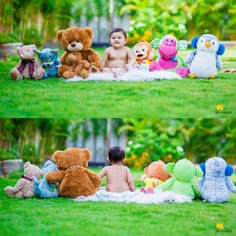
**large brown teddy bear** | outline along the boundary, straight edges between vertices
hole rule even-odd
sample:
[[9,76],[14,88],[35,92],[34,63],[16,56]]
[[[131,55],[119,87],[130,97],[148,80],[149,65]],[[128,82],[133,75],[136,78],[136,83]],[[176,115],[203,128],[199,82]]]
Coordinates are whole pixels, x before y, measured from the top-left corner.
[[56,163],[58,167],[58,172],[49,172],[46,176],[47,182],[54,184],[59,183],[58,189],[59,191],[59,196],[63,197],[74,198],[81,196],[86,196],[94,194],[99,186],[101,185],[101,178],[95,173],[87,169],[88,161],[91,157],[91,153],[88,149],[84,148],[83,149],[77,148],[68,148],[63,151],[57,150],[53,155],[53,159]]
[[90,48],[92,43],[93,35],[93,30],[89,27],[82,28],[76,27],[71,27],[65,30],[59,30],[57,33],[57,38],[60,43],[62,47],[65,51],[60,60],[61,64],[58,71],[59,76],[66,79],[71,78],[77,75],[85,79],[88,77],[90,72],[97,72],[101,70],[100,58],[97,52]]

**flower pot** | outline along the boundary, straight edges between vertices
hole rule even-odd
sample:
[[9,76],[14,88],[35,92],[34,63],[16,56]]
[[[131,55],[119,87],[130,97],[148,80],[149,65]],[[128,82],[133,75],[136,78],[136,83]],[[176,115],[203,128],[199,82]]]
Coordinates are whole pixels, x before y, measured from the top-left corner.
[[18,42],[14,43],[6,43],[0,44],[0,54],[3,59],[6,59],[7,57],[17,55],[17,47],[22,46],[22,43],[21,42]]
[[3,175],[5,176],[12,172],[14,172],[19,171],[22,167],[23,169],[23,160],[19,159],[14,159],[12,160],[5,160],[1,161],[1,170]]

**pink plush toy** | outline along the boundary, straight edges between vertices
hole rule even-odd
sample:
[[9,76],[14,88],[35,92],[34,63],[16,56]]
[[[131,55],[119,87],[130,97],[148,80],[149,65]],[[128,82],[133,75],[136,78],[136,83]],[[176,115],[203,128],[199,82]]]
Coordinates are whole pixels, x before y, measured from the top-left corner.
[[163,70],[167,70],[176,72],[179,76],[183,77],[187,77],[189,73],[189,68],[185,65],[183,60],[179,57],[177,57],[178,52],[178,48],[181,49],[186,49],[187,45],[186,41],[181,40],[177,42],[176,38],[171,35],[166,35],[160,40],[156,39],[151,42],[151,44],[154,48],[158,48],[159,54],[157,61],[155,61],[150,65],[149,69],[150,71]]

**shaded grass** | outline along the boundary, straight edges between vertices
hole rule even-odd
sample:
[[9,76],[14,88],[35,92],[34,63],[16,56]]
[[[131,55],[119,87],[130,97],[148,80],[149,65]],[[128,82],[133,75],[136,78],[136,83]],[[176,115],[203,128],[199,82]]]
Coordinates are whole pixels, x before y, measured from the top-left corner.
[[[201,118],[230,117],[234,117],[236,108],[235,100],[236,74],[225,74],[219,73],[216,79],[212,80],[207,80],[193,79],[152,81],[148,82],[98,81],[66,82],[63,79],[53,78],[38,81],[32,80],[12,81],[10,77],[9,70],[15,65],[17,58],[12,58],[5,62],[0,62],[0,100],[1,104],[0,111],[0,117],[5,118],[13,117],[16,118],[26,118],[40,117],[47,118],[52,117],[56,118],[69,117],[73,118],[80,117],[92,117],[96,118],[107,117],[146,117],[175,118],[177,117],[190,118],[203,117]],[[224,107],[224,111],[216,114],[216,105],[221,103]],[[223,67],[228,68],[235,63],[227,64]]]
[[[117,203],[95,202],[75,202],[64,198],[50,199],[13,199],[6,197],[2,189],[8,185],[14,185],[17,180],[17,175],[13,175],[6,179],[0,177],[0,219],[1,235],[73,235],[78,235],[82,236],[89,235],[125,235],[129,236],[136,235],[167,235],[200,235],[215,235],[217,230],[216,224],[221,222],[224,226],[224,230],[228,230],[227,235],[235,235],[235,225],[234,220],[236,216],[236,211],[235,207],[236,201],[236,195],[231,195],[229,202],[222,204],[209,204],[199,201],[195,201],[191,203],[177,204],[163,204],[159,205],[149,204],[151,205]],[[137,186],[142,171],[131,170]]]

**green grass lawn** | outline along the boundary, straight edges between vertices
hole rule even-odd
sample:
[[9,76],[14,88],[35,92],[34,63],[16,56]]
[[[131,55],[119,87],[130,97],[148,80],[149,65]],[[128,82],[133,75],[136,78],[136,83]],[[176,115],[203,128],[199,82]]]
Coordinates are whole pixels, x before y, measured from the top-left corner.
[[[236,229],[235,223],[236,213],[236,194],[232,194],[228,202],[223,204],[211,204],[202,202],[198,200],[191,203],[176,204],[162,204],[156,205],[152,204],[148,205],[139,204],[95,202],[75,202],[71,200],[62,198],[52,199],[39,199],[35,198],[27,199],[12,199],[7,197],[3,190],[7,185],[14,186],[21,174],[12,174],[7,178],[0,178],[0,221],[1,235],[14,236],[18,235],[31,236],[53,235],[106,236],[133,236],[144,235],[157,236],[155,235],[193,236],[197,235],[201,236],[205,235],[209,236],[214,235],[236,235]],[[131,170],[137,187],[141,187],[140,178],[142,171]],[[215,224],[223,224],[225,230],[220,233]],[[235,184],[236,176],[232,177]]]
[[[182,80],[168,80],[146,82],[102,81],[66,82],[63,79],[53,78],[38,81],[32,80],[12,81],[9,71],[17,62],[19,58],[10,58],[8,61],[0,62],[0,117],[5,118],[13,117],[16,118],[26,118],[40,117],[47,118],[52,117],[56,118],[69,117],[73,118],[82,117],[92,117],[96,118],[111,117],[139,117],[180,118],[193,118],[200,117],[204,118],[227,117],[235,117],[236,105],[235,101],[236,73],[232,74],[227,74],[219,73],[216,79],[212,80],[204,80],[187,78]],[[232,59],[236,57],[236,50],[234,49],[223,58],[225,68],[236,66]],[[224,111],[217,114],[216,105],[220,104],[224,106]]]

